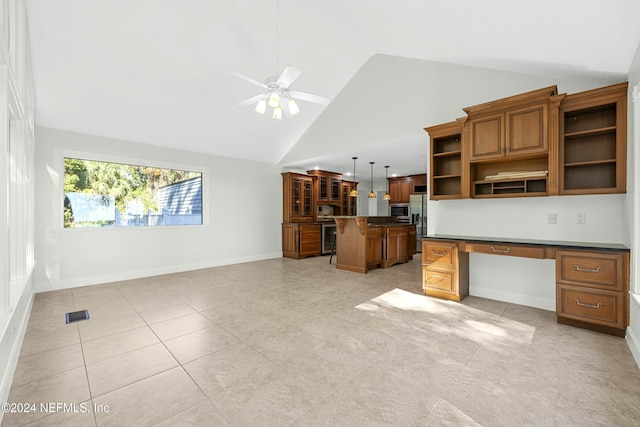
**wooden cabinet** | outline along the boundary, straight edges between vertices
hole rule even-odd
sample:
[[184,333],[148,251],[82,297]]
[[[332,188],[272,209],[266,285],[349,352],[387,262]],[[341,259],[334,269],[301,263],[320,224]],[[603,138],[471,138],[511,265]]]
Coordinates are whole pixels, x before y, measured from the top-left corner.
[[411,185],[411,179],[408,177],[398,177],[396,178],[388,178],[389,188],[389,193],[391,197],[389,203],[410,203]]
[[290,172],[282,173],[283,179],[283,222],[315,222],[315,207],[313,199],[313,181],[311,177],[304,175]]
[[474,161],[526,155],[531,155],[547,153],[548,149],[548,109],[546,103],[543,103],[522,108],[511,110],[501,113],[470,119],[470,160]]
[[542,196],[550,194],[557,194],[557,172],[555,167],[557,146],[557,120],[559,105],[565,95],[557,95],[557,88],[552,86],[464,109],[468,115],[468,136],[467,143],[469,148],[468,167],[471,180],[470,187],[470,195],[475,198],[490,197],[503,197]]
[[299,259],[311,256],[317,256],[321,255],[321,224],[284,223],[282,226],[282,248],[284,257]]
[[417,252],[417,235],[416,224],[408,226],[408,250],[407,248],[408,259],[413,259],[413,254],[414,256]]
[[422,284],[423,292],[427,295],[438,297],[455,301],[460,301],[469,295],[468,267],[468,253],[459,251],[457,242],[439,241],[431,241],[427,239],[423,239],[422,256]]
[[357,215],[357,202],[358,198],[349,196],[350,192],[357,187],[357,182],[346,181],[342,181],[341,186],[342,195],[341,206],[341,215],[353,216]]
[[326,203],[340,205],[342,200],[342,175],[337,173],[319,170],[312,170],[307,171],[307,175],[313,177],[314,187],[314,193],[315,199],[318,204]]
[[557,94],[557,88],[553,86],[466,108],[467,117],[425,129],[430,136],[431,199],[520,197],[579,194],[626,193],[627,82],[574,94]]
[[431,200],[451,199],[468,197],[468,186],[462,184],[467,182],[464,172],[468,169],[463,167],[463,141],[462,134],[466,117],[452,122],[436,126],[425,128],[430,137],[430,196]]
[[471,107],[465,108],[469,118],[470,161],[494,160],[506,157],[539,155],[548,153],[549,147],[549,98],[558,94],[556,86],[541,89]]
[[404,263],[408,262],[408,248],[409,234],[408,230],[409,226],[384,227],[384,247],[383,252],[382,267],[386,268],[399,263]]
[[411,184],[411,189],[410,194],[427,194],[427,174],[417,174],[415,175],[411,175],[409,176]]
[[560,251],[556,252],[556,310],[558,318],[558,322],[597,330],[617,335],[624,336],[628,322],[628,306],[629,254],[604,251]]
[[367,247],[366,252],[366,258],[367,268],[370,269],[381,266],[383,254],[383,237],[382,228],[378,227],[368,227],[366,235],[366,243]]
[[567,96],[560,107],[560,131],[559,174],[560,194],[622,193],[626,192],[626,159],[627,137],[626,123],[627,109],[627,82]]

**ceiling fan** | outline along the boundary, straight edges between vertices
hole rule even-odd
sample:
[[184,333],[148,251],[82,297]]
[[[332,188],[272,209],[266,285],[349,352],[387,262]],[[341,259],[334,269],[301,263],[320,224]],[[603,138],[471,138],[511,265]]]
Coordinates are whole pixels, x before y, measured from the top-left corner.
[[256,103],[255,111],[261,114],[265,114],[267,106],[273,107],[273,118],[281,121],[284,111],[289,115],[294,115],[299,112],[299,108],[294,99],[325,105],[329,103],[329,99],[325,97],[305,92],[290,90],[290,85],[301,75],[301,70],[292,66],[286,66],[280,76],[269,77],[264,84],[251,78],[231,70],[228,72],[248,82],[258,86],[266,90],[266,92],[246,99],[238,103],[239,106],[248,106]]

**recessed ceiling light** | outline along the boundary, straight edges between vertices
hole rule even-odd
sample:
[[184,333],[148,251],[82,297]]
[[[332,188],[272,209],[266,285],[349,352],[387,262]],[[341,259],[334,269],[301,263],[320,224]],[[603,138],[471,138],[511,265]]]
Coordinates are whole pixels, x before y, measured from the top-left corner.
[[397,173],[393,173],[392,176],[393,177],[397,177]]
[[319,166],[315,166],[314,169],[315,170],[319,170],[320,169]]

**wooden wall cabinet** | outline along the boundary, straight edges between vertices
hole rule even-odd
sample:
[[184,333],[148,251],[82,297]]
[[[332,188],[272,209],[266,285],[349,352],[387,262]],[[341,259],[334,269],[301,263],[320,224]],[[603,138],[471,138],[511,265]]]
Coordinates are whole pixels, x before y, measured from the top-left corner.
[[313,181],[312,177],[300,174],[289,172],[282,173],[283,179],[283,223],[294,222],[315,222],[315,204],[313,198]]
[[[548,152],[548,107],[546,103],[540,103],[526,107],[513,109],[498,114],[482,115],[476,118],[470,118],[470,161],[486,160],[517,156],[543,154]],[[549,89],[545,89],[543,93],[548,94]]]
[[357,187],[357,182],[346,181],[342,181],[341,186],[342,195],[341,206],[341,215],[353,216],[357,215],[357,197],[353,197],[349,196],[350,192]]
[[411,179],[408,177],[397,177],[395,178],[388,178],[389,188],[389,193],[391,197],[389,203],[410,203],[411,185]]
[[469,168],[463,168],[463,130],[466,118],[462,118],[452,122],[423,129],[430,135],[430,200],[455,199],[468,197],[468,185],[462,185],[467,182],[466,172]]
[[627,82],[567,96],[560,107],[560,135],[559,174],[560,194],[577,194],[622,193],[626,192],[626,159],[627,137],[626,123],[627,109]]
[[625,193],[626,189],[626,150],[627,82],[569,95],[557,93],[557,88],[553,86],[466,108],[467,118],[424,129],[430,134],[431,199],[517,197],[580,194]]
[[427,174],[416,174],[409,176],[411,184],[411,189],[410,194],[427,194]]
[[286,223],[282,223],[282,242],[283,256],[296,259],[300,259],[310,256],[321,256],[321,224]]
[[320,170],[312,170],[307,171],[307,175],[313,177],[314,187],[314,197],[317,203],[321,204],[325,203],[340,206],[342,201],[342,175],[337,173]]

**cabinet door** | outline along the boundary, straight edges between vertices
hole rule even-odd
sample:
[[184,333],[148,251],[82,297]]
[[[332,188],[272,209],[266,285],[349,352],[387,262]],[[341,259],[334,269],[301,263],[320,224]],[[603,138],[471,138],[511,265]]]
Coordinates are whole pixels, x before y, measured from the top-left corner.
[[316,178],[318,179],[318,193],[317,197],[319,201],[320,200],[324,201],[329,199],[329,179],[326,177],[319,176],[321,177]]
[[472,120],[470,123],[470,129],[471,147],[470,160],[479,160],[504,157],[503,147],[504,145],[504,114],[501,113]]
[[330,195],[330,200],[334,201],[338,201],[338,202],[342,200],[341,195],[341,179],[331,178],[330,181],[331,186]]
[[296,222],[314,222],[313,211],[312,182],[311,178],[295,177],[291,179],[291,198],[290,203],[291,221]]
[[400,183],[400,203],[409,203],[410,201],[411,187],[411,183],[410,179],[407,178],[406,180],[401,180]]
[[407,252],[409,256],[412,256],[417,253],[417,239],[416,226],[414,225],[415,226],[410,226],[408,232],[408,241]]
[[395,264],[398,260],[399,256],[398,255],[399,250],[398,249],[398,236],[393,228],[388,228],[385,239],[385,247],[384,256],[386,265],[389,266]]
[[516,156],[548,152],[548,116],[546,103],[534,106],[506,112],[506,156]]
[[371,268],[381,264],[382,260],[383,250],[382,241],[382,237],[381,228],[375,229],[369,229],[367,232],[367,267]]

